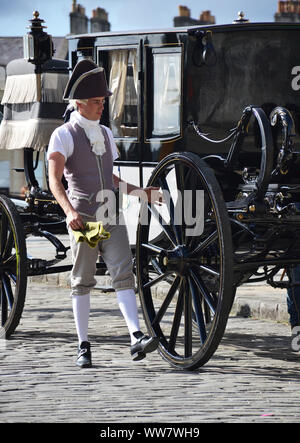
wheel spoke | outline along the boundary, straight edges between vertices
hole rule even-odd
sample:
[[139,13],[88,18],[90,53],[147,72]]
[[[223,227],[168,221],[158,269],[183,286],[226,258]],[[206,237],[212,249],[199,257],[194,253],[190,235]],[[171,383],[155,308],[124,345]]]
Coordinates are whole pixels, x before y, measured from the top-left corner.
[[179,330],[181,319],[183,311],[183,297],[182,278],[180,284],[181,284],[180,288],[174,316],[168,344],[168,351],[170,352],[174,352]]
[[2,256],[3,260],[5,260],[11,253],[14,244],[14,240],[12,231],[9,231],[9,232],[6,243],[4,246]]
[[206,265],[196,264],[193,265],[195,266],[201,270],[217,278],[219,278],[220,277],[220,273],[218,272],[210,266]]
[[6,296],[10,309],[12,309],[14,301],[14,298],[11,286],[9,279],[6,275],[3,275],[3,286],[4,292]]
[[174,247],[176,247],[177,246],[176,239],[173,234],[170,228],[167,223],[162,216],[153,205],[147,204],[148,208],[154,216],[160,225],[166,235]]
[[148,249],[153,252],[159,253],[163,251],[163,249],[157,246],[150,243],[142,243],[141,246],[146,249]]
[[167,310],[177,290],[180,283],[181,279],[178,275],[173,282],[167,295],[157,313],[152,323],[153,327],[154,326],[160,322]]
[[177,244],[182,244],[183,241],[182,236],[182,231],[180,226],[176,225],[175,215],[175,211],[174,202],[168,185],[165,175],[164,177],[160,177],[158,180],[159,184],[163,191],[166,191],[168,195],[166,196],[165,197],[166,202],[169,203],[169,207],[170,223],[173,229]]
[[195,316],[196,316],[196,320],[200,337],[200,338],[203,345],[206,340],[207,336],[204,318],[202,310],[201,301],[199,298],[197,288],[194,282],[191,277],[188,277],[189,285],[193,300]]
[[150,280],[146,283],[143,286],[144,289],[148,289],[152,287],[154,285],[158,283],[162,280],[166,278],[167,276],[171,274],[171,272],[167,272],[162,274],[161,274],[157,277],[151,280]]
[[216,229],[214,232],[210,234],[207,238],[194,249],[191,253],[192,256],[195,256],[203,252],[203,250],[204,250],[215,242],[218,238],[218,232]]
[[1,306],[1,326],[3,327],[5,324],[7,320],[8,316],[8,310],[7,299],[5,295],[5,291],[4,288],[3,283],[2,281],[0,288]]
[[10,277],[15,280],[16,278],[16,270],[17,262],[16,255],[14,254],[2,261],[2,266]]
[[150,260],[154,270],[160,275],[164,273],[163,272],[159,265],[159,262],[158,264],[157,259],[152,257],[151,260]]
[[186,243],[185,226],[185,222],[183,210],[183,202],[185,186],[185,181],[186,183],[187,177],[184,171],[184,167],[182,163],[179,163],[175,165],[176,177],[177,189],[181,194],[181,218],[180,216],[181,224],[181,244]]
[[1,257],[2,259],[5,248],[5,246],[7,241],[8,225],[8,220],[4,213],[2,212],[1,216],[0,231],[0,259]]
[[188,357],[192,355],[192,306],[190,292],[187,287],[187,282],[185,279],[184,284],[185,289],[184,292],[184,346],[184,351],[185,357]]
[[195,274],[191,268],[190,271],[190,275],[194,281],[198,290],[201,294],[205,300],[214,315],[215,313],[216,307],[216,303],[214,299],[211,295],[209,291],[202,280],[201,277]]
[[15,274],[16,273],[13,273],[9,271],[5,272],[7,273],[7,275],[11,281],[15,284],[16,284],[17,278]]

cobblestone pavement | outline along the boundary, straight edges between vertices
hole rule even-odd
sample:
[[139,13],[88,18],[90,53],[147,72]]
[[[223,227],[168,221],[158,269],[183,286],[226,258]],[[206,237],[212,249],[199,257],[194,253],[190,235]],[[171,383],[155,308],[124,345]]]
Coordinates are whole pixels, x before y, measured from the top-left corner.
[[292,351],[290,332],[288,324],[231,316],[221,344],[215,354],[205,366],[194,372],[181,371],[173,368],[156,352],[139,362],[132,362],[129,353],[127,330],[117,306],[115,294],[93,292],[90,328],[90,337],[93,353],[93,368],[79,369],[75,364],[77,343],[68,289],[49,284],[30,283],[22,319],[16,331],[8,341],[0,340],[1,354],[0,422],[67,423],[158,423],[251,422],[300,422],[299,362],[300,354]]

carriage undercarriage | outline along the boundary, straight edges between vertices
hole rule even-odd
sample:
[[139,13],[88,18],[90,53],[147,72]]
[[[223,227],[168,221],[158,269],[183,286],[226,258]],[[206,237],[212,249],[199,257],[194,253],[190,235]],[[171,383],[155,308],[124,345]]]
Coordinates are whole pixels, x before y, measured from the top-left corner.
[[[300,183],[288,181],[289,171],[298,162],[298,154],[292,148],[293,122],[290,114],[285,108],[276,108],[270,122],[260,108],[247,107],[231,136],[232,143],[227,156],[207,156],[203,158],[193,152],[179,152],[168,155],[154,169],[148,185],[160,187],[165,197],[165,203],[159,208],[145,203],[141,205],[137,236],[134,266],[143,314],[149,333],[160,338],[159,352],[172,366],[192,370],[204,365],[215,352],[223,336],[237,287],[247,282],[265,281],[275,287],[287,287],[288,283],[277,278],[278,273],[300,263],[300,194]],[[1,315],[2,337],[9,338],[16,328],[21,317],[26,295],[27,277],[38,275],[69,271],[72,265],[63,265],[68,249],[59,239],[57,235],[67,233],[63,214],[51,195],[39,189],[34,182],[31,150],[25,154],[25,172],[30,188],[25,202],[13,201],[4,196],[0,196],[0,243]],[[240,163],[243,142],[247,135],[246,129],[252,117],[257,124],[261,142],[261,150],[257,165],[248,167]],[[31,236],[45,237],[56,249],[53,261],[27,257],[26,239]],[[274,150],[271,132],[271,122],[282,127],[283,141],[280,148]],[[104,263],[99,262],[97,266],[100,273],[106,272]],[[157,288],[163,286],[163,297],[156,297]],[[199,137],[203,136],[192,122]]]

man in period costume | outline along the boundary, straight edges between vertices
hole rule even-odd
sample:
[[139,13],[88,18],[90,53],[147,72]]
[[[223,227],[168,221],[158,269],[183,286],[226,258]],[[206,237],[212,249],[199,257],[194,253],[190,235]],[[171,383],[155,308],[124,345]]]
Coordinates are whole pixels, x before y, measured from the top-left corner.
[[[117,149],[110,129],[99,124],[105,100],[112,93],[108,90],[103,68],[98,67],[90,60],[81,60],[75,67],[64,94],[64,99],[75,101],[77,109],[71,113],[70,121],[57,128],[52,134],[48,149],[49,173],[49,183],[51,191],[65,213],[70,236],[73,265],[71,276],[71,294],[74,317],[79,343],[77,363],[81,368],[91,366],[91,353],[88,338],[88,323],[90,308],[90,291],[96,283],[95,277],[96,265],[99,251],[108,269],[121,311],[127,324],[131,340],[131,354],[134,360],[141,360],[150,352],[154,351],[158,345],[158,338],[146,336],[140,331],[132,268],[132,256],[122,211],[104,226],[109,238],[99,242],[97,247],[91,247],[87,241],[76,241],[76,233],[85,229],[87,222],[94,223],[103,221],[98,217],[104,204],[102,191],[113,192],[119,185],[120,179],[113,174],[113,162],[118,156]],[[157,188],[139,188],[133,185],[127,184],[127,192],[139,195],[153,202],[158,202],[160,197]],[[63,174],[69,184],[66,192],[62,182]]]

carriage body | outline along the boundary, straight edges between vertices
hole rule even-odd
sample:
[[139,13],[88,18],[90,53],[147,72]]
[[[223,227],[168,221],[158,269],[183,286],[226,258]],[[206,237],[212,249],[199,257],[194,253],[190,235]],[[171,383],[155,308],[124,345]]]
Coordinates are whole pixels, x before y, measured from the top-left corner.
[[[89,57],[105,68],[111,87],[121,74],[125,90],[114,89],[120,96],[127,95],[120,99],[122,110],[114,103],[108,103],[103,116],[103,123],[112,128],[116,141],[121,152],[121,161],[129,163],[139,162],[145,165],[159,162],[168,153],[186,150],[202,155],[227,153],[230,145],[213,145],[203,140],[199,145],[199,139],[190,125],[190,121],[196,122],[204,133],[213,134],[215,139],[222,139],[228,131],[235,127],[245,107],[252,105],[261,108],[268,114],[277,106],[286,107],[294,113],[296,128],[296,138],[293,143],[299,146],[299,66],[297,43],[299,36],[299,25],[290,23],[235,23],[231,25],[219,25],[170,29],[163,31],[151,31],[93,34],[69,37],[69,62],[72,69],[81,58]],[[245,143],[252,153],[256,142],[249,137]]]
[[[216,350],[224,332],[237,286],[247,282],[264,280],[276,287],[287,287],[291,282],[277,280],[278,273],[300,263],[300,183],[299,175],[300,135],[300,66],[297,43],[300,35],[300,26],[292,23],[236,23],[231,24],[170,29],[166,30],[87,34],[69,37],[69,66],[71,70],[81,58],[90,58],[105,69],[110,91],[114,92],[105,105],[102,122],[112,130],[120,155],[114,167],[122,179],[140,186],[152,185],[160,187],[167,202],[159,209],[128,197],[124,210],[135,255],[137,281],[144,317],[150,334],[160,336],[160,354],[174,366],[185,369],[194,369],[206,363]],[[1,278],[2,324],[8,336],[15,329],[23,307],[15,308],[17,299],[8,288],[9,279],[16,280],[16,294],[24,285],[19,277],[68,270],[68,266],[54,266],[66,257],[66,249],[54,235],[65,232],[64,218],[48,191],[41,191],[33,173],[33,147],[24,145],[25,172],[30,188],[26,203],[17,205],[17,212],[6,199],[2,198]],[[25,236],[42,235],[54,244],[57,252],[55,260],[47,263],[43,261],[19,260],[19,250],[24,248],[24,238],[18,246],[19,230]],[[10,218],[18,217],[23,221],[23,228],[8,227]],[[158,285],[164,285],[164,300],[158,300],[156,296]],[[14,253],[8,256],[14,242]]]
[[[105,108],[102,122],[112,129],[120,154],[116,167],[120,167],[125,177],[144,187],[154,167],[168,155],[177,152],[191,152],[203,159],[214,170],[230,215],[238,222],[251,224],[254,219],[270,226],[276,222],[282,227],[292,216],[294,233],[298,228],[297,204],[300,200],[298,175],[300,143],[300,71],[297,44],[299,38],[300,25],[291,23],[235,23],[228,25],[219,25],[170,29],[166,30],[92,34],[69,37],[70,66],[74,66],[81,58],[90,57],[99,65],[104,67],[114,96]],[[244,257],[243,266],[234,279],[236,285],[247,280],[263,263],[263,254],[253,252],[254,235],[242,249],[250,252]],[[278,242],[278,251],[286,250],[292,242],[294,251],[288,259],[298,260],[298,234],[291,235],[288,229],[282,229],[280,235],[275,229],[267,244]],[[288,140],[284,140],[284,126],[287,122],[280,123],[279,107],[284,108],[292,119],[293,128],[289,128]],[[293,152],[287,161],[286,153],[282,164],[278,164],[284,142]],[[235,138],[228,137],[240,123],[241,131]],[[135,240],[136,225],[133,225],[132,244]],[[270,117],[273,110],[277,110],[272,123]],[[116,87],[120,80],[123,86]],[[138,217],[128,217],[132,220]],[[257,254],[258,260],[253,259]]]

